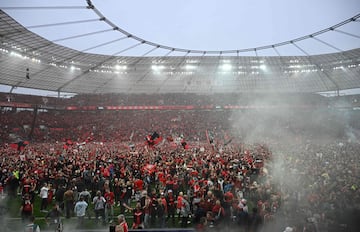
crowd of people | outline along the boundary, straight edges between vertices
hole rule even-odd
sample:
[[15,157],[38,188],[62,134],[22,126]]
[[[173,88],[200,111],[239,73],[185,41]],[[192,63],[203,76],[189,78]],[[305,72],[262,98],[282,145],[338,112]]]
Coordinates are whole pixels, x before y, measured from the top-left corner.
[[[137,149],[132,152],[120,144],[101,144],[89,143],[80,148],[70,148],[64,151],[60,144],[52,149],[49,144],[29,144],[22,153],[26,157],[21,161],[15,153],[11,154],[11,147],[3,148],[2,153],[3,160],[1,177],[9,197],[16,197],[19,190],[24,200],[24,205],[22,209],[24,221],[32,212],[24,213],[25,203],[33,204],[37,193],[41,199],[41,209],[45,214],[49,203],[54,202],[62,209],[67,218],[72,217],[79,202],[94,204],[96,218],[101,217],[102,224],[113,223],[113,207],[120,207],[123,214],[127,209],[135,213],[140,209],[143,214],[135,221],[138,227],[148,227],[159,226],[164,227],[168,224],[165,219],[169,214],[171,226],[176,226],[178,215],[182,218],[181,225],[186,227],[191,216],[195,214],[196,208],[205,207],[205,199],[209,201],[204,212],[210,211],[214,213],[213,217],[220,216],[215,214],[219,205],[224,204],[225,188],[229,195],[227,202],[236,198],[229,193],[235,190],[237,195],[243,189],[242,183],[250,184],[250,173],[255,172],[259,173],[260,167],[269,155],[267,149],[261,146],[252,152],[260,152],[255,154],[250,154],[250,150],[244,150],[243,158],[230,148],[228,152],[223,151],[221,156],[212,151],[205,152],[195,148],[186,150],[181,146],[177,148],[163,143],[160,148],[147,148],[147,145],[139,144]],[[231,219],[230,211],[226,213],[221,210],[221,216]],[[194,222],[198,222],[203,214],[195,216]],[[78,217],[84,217],[85,213],[79,213]],[[244,173],[248,173],[249,178],[245,178]],[[183,204],[188,205],[182,210]],[[133,205],[134,201],[140,204]]]
[[36,96],[32,95],[0,93],[0,100],[3,102],[10,102],[27,103],[40,106],[56,106],[60,108],[67,106],[106,106],[129,105],[233,105],[240,104],[245,105],[252,102],[253,99],[268,98],[273,98],[272,103],[282,103],[285,98],[295,104],[301,99],[301,102],[318,105],[323,104],[327,104],[328,99],[316,94],[304,93],[297,93],[287,94],[289,93],[277,94],[251,93],[230,93],[222,94],[220,93],[204,94],[189,93],[185,94],[180,93],[152,94],[115,94],[111,93],[105,94],[83,94],[75,95],[69,98],[65,98]]
[[[58,226],[63,217],[68,218],[77,217],[78,227],[83,228],[85,220],[94,219],[104,226],[113,225],[116,217],[113,212],[120,212],[119,222],[124,223],[124,218],[130,217],[132,229],[179,227],[192,227],[199,231],[215,231],[224,229],[240,231],[302,231],[354,231],[360,208],[359,155],[360,145],[353,132],[352,137],[346,137],[346,123],[330,115],[326,116],[327,124],[317,126],[324,118],[316,118],[308,111],[297,111],[280,118],[278,114],[257,111],[235,113],[223,110],[173,111],[92,111],[80,112],[58,111],[38,112],[35,118],[32,111],[12,112],[1,112],[0,191],[10,199],[21,198],[20,214],[25,224],[34,214],[34,202],[40,200],[40,212],[48,221],[50,226]],[[12,146],[9,134],[29,134],[33,127],[32,140],[20,149]],[[147,139],[153,132],[161,141],[150,143]],[[241,126],[233,128],[235,119]],[[270,121],[266,126],[256,127]],[[253,141],[248,140],[251,133]],[[319,138],[320,133],[327,135]]]
[[[335,143],[323,145],[308,144],[282,147],[277,145],[276,153],[264,144],[243,144],[234,142],[220,149],[204,143],[198,148],[185,150],[180,146],[176,148],[166,144],[153,148],[148,147],[142,143],[137,145],[137,149],[131,150],[120,144],[114,143],[89,143],[80,148],[70,148],[63,150],[60,143],[56,146],[49,144],[29,144],[20,155],[9,147],[1,147],[1,183],[9,198],[17,198],[20,191],[23,201],[20,214],[25,222],[33,215],[35,195],[40,195],[42,213],[47,216],[49,205],[54,205],[61,210],[66,218],[78,216],[80,228],[87,216],[97,218],[105,225],[113,223],[114,215],[114,208],[118,207],[121,213],[133,217],[133,228],[184,227],[193,226],[199,230],[237,225],[239,229],[257,231],[261,227],[270,231],[278,226],[290,225],[297,232],[306,227],[308,231],[331,231],[332,227],[343,225],[351,228],[354,217],[358,216],[360,199],[359,188],[359,143]],[[89,204],[93,204],[94,212],[87,210]]]

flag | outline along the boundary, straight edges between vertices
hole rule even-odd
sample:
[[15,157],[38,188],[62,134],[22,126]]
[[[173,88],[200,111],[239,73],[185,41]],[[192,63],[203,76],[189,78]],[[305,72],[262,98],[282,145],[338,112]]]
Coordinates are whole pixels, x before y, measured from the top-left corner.
[[182,139],[181,142],[182,147],[186,150],[189,149],[189,146],[185,140],[186,139]]
[[151,134],[151,139],[154,140],[160,137],[160,136],[156,131],[154,132],[153,132],[152,136]]
[[230,140],[225,141],[224,146],[225,146],[231,143],[233,139],[233,138],[228,139]]
[[146,136],[146,141],[149,146],[151,146],[151,147],[160,143],[163,141],[163,137],[158,134],[157,132],[153,132],[153,134]]
[[163,138],[161,136],[157,138],[154,140],[154,145],[156,145],[162,142],[163,140]]
[[64,143],[63,147],[65,150],[69,148],[73,145],[73,143],[71,139],[66,139],[65,144]]
[[132,142],[131,141],[128,145],[128,149],[131,151],[135,151],[135,144]]
[[225,146],[231,143],[233,139],[230,135],[229,137],[229,135],[225,130],[224,135],[224,146]]
[[15,149],[20,152],[24,150],[25,148],[29,143],[29,141],[18,141],[20,142],[10,144],[10,147],[14,149]]
[[144,171],[150,173],[152,173],[156,171],[156,166],[153,164],[146,164],[143,168]]
[[207,141],[211,144],[215,143],[214,142],[214,137],[210,131],[206,130],[206,135]]
[[129,139],[131,142],[134,135],[134,131],[132,131],[131,135],[130,135]]

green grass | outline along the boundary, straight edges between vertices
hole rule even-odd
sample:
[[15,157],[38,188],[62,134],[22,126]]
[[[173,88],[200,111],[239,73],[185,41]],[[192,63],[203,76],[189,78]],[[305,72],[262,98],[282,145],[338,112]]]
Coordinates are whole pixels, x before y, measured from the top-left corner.
[[[17,196],[16,198],[7,197],[6,201],[7,215],[10,219],[8,221],[8,225],[9,231],[19,231],[22,227],[20,210],[21,204],[21,197]],[[41,201],[40,196],[36,195],[34,203],[34,209],[35,223],[39,225],[43,229],[47,230],[47,226],[44,218],[47,213],[40,211],[40,207]],[[90,203],[88,209],[89,210],[91,217],[90,221],[86,215],[83,227],[85,229],[104,228],[108,228],[109,225],[104,226],[101,222],[97,223],[94,219],[95,214],[94,211],[94,205]],[[77,219],[74,215],[69,219],[64,218],[66,212],[63,212],[63,223],[65,228],[74,228],[77,223]],[[130,212],[126,212],[125,214],[129,227],[131,227],[133,220],[133,216]],[[114,215],[113,222],[116,223],[116,218],[120,213],[120,207],[114,205]],[[51,210],[52,206],[54,205],[55,201],[48,205],[47,210]],[[169,227],[179,227],[178,221],[176,220],[175,226],[169,225]],[[136,202],[132,201],[130,207],[135,207]]]

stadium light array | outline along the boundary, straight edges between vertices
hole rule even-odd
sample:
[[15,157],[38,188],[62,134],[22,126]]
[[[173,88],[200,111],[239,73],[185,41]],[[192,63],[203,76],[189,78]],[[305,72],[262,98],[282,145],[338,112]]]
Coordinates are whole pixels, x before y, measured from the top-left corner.
[[118,70],[126,70],[127,68],[127,66],[125,65],[115,65],[115,69]]
[[221,64],[220,69],[223,71],[228,71],[232,70],[232,65],[227,63],[226,63],[222,65]]
[[188,70],[192,70],[196,68],[196,66],[187,64],[186,66],[185,64],[185,69]]
[[164,65],[153,65],[151,66],[152,70],[157,71],[163,70],[165,67]]
[[263,64],[259,66],[260,69],[265,71],[267,68],[267,66]]

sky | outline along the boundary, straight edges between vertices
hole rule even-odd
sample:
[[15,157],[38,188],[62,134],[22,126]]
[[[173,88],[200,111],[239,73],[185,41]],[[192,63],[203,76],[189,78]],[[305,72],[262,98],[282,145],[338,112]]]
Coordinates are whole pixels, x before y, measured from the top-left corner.
[[[194,50],[219,51],[245,49],[274,44],[290,40],[322,30],[352,17],[360,13],[360,1],[356,0],[291,0],[184,0],[180,1],[158,0],[147,1],[143,0],[120,1],[114,0],[91,0],[95,7],[109,20],[120,28],[142,39],[170,47]],[[7,13],[25,26],[32,26],[99,18],[92,10],[82,9],[64,9],[48,10],[30,9],[24,10],[4,9]],[[99,31],[110,28],[105,22],[81,23],[62,26],[38,27],[30,30],[50,40],[55,40],[72,36]],[[123,36],[120,32],[110,31],[80,38],[61,41],[57,43],[79,50],[83,50]],[[17,0],[6,1],[0,0],[0,7],[31,6],[35,7],[44,6],[86,6],[86,0],[54,0],[50,1],[36,0],[21,1]],[[360,47],[360,39],[337,32],[323,34],[320,39],[342,50]],[[131,39],[125,39],[116,43],[90,50],[90,53],[113,54],[129,47],[138,42]],[[337,50],[311,39],[298,44],[310,54],[335,52]],[[305,55],[294,46],[283,46],[278,48],[280,55]],[[142,45],[124,52],[120,55],[142,55],[152,48],[148,46]],[[352,23],[341,28],[341,30],[359,35],[360,23]],[[259,55],[275,55],[273,49],[259,51]],[[168,53],[162,49],[148,55],[159,55]],[[244,55],[256,55],[252,52]]]
[[[129,33],[142,39],[161,45],[189,50],[214,51],[238,50],[259,47],[284,42],[328,28],[352,17],[360,13],[360,0],[220,0],[183,0],[179,1],[159,0],[148,1],[144,0],[119,1],[115,0],[91,0],[96,9],[115,25]],[[49,1],[39,0],[0,0],[0,7],[12,17],[35,33],[59,44],[81,51],[85,50],[90,53],[113,55],[134,56],[163,56],[168,54],[169,50],[159,49],[154,50],[148,45],[141,45],[133,47],[140,42],[127,38],[102,46],[97,46],[113,40],[124,37],[122,33],[112,30],[87,36],[78,37],[73,39],[63,39],[69,37],[111,29],[109,25],[100,20],[84,23],[77,23],[58,26],[47,26],[53,24],[94,19],[100,18],[90,9],[41,9],[37,7],[54,6],[86,6],[86,0],[53,0]],[[343,50],[347,50],[360,47],[360,22],[352,22],[338,29],[359,37],[355,37],[334,31],[323,34],[317,37],[322,43],[314,39],[307,39],[296,44],[310,55],[337,52],[333,47]],[[277,46],[277,51],[281,56],[305,54],[293,45]],[[238,55],[278,56],[274,49],[261,50],[241,53]],[[8,7],[36,7],[31,9],[16,9]],[[180,52],[173,52],[169,55],[185,56]]]

